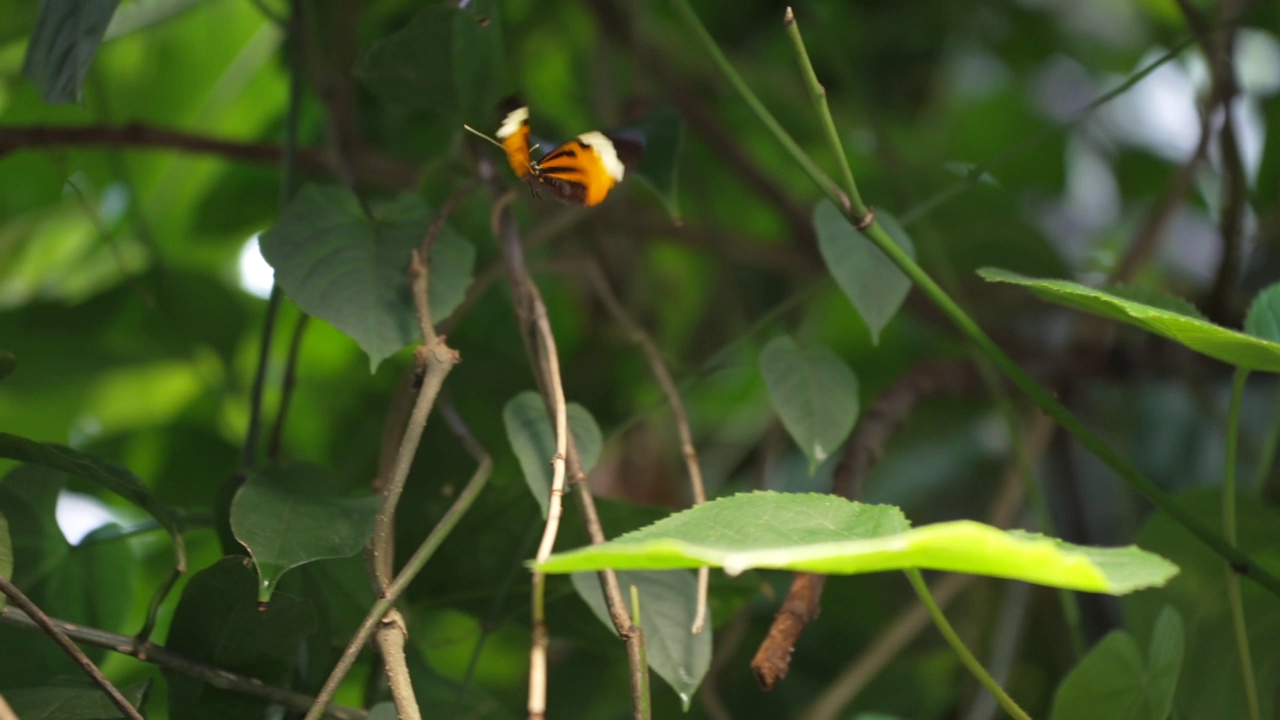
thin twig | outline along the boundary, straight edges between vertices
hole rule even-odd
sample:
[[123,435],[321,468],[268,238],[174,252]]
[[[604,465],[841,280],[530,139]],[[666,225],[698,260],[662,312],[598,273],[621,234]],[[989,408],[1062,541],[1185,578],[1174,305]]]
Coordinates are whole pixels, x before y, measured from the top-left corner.
[[[431,317],[429,302],[429,269],[424,263],[424,250],[429,253],[453,205],[446,203],[424,235],[420,248],[413,251],[409,271],[413,298],[424,342],[415,351],[415,367],[420,371],[421,383],[388,478],[380,483],[383,499],[369,544],[370,569],[378,599],[346,647],[307,714],[307,720],[317,720],[354,664],[360,650],[376,631],[389,682],[396,690],[393,698],[402,717],[417,717],[417,704],[413,697],[403,653],[403,637],[393,638],[391,633],[404,634],[403,618],[387,618],[396,601],[461,518],[487,481],[491,468],[487,452],[468,485],[414,553],[399,574],[394,577],[394,523],[395,511],[429,415],[446,377],[460,359],[457,353],[446,345],[444,336],[436,333]],[[399,424],[389,422],[384,432],[392,434],[401,432]]]
[[59,646],[103,692],[123,715],[131,720],[145,720],[138,711],[102,673],[80,648],[72,642],[57,624],[6,578],[0,575],[0,592],[5,596]]
[[[73,641],[110,650],[198,680],[212,687],[263,699],[293,710],[302,711],[312,706],[313,699],[309,696],[287,689],[269,685],[255,678],[248,677],[195,660],[165,647],[131,637],[50,618],[53,623]],[[6,607],[0,614],[0,622],[18,628],[37,631],[41,629],[28,615],[13,607]],[[363,720],[367,714],[362,710],[334,705],[328,708],[328,715],[339,720]]]
[[[548,412],[554,414],[555,403],[553,385],[559,385],[559,377],[551,378],[552,358],[557,352],[548,324],[545,333],[539,329],[538,315],[547,316],[537,285],[532,282],[524,260],[524,252],[509,204],[512,195],[503,190],[492,162],[481,156],[477,163],[477,175],[490,186],[496,200],[491,215],[491,227],[500,248],[508,274],[523,341]],[[642,681],[640,676],[646,669],[636,665],[637,652],[633,646],[639,641],[629,633],[632,623],[615,571],[607,570],[598,574],[611,621],[627,647],[630,680],[633,693]],[[566,472],[571,482],[578,485],[576,496],[584,516],[584,523],[592,544],[605,542],[605,535],[573,441],[570,435],[564,439]],[[534,648],[547,642],[545,622],[540,625],[536,618],[540,602],[538,588],[540,573],[534,573],[533,607],[535,612],[530,673],[530,720],[541,720],[545,715],[545,668],[536,664],[546,659]],[[640,707],[632,705],[633,718],[640,718]],[[557,447],[562,442],[557,432]]]
[[302,341],[309,323],[310,315],[301,312],[295,325],[291,338],[282,381],[281,395],[275,421],[272,428],[268,449],[268,457],[273,460],[278,459],[283,448],[283,435],[297,382],[297,370],[300,358]]
[[[597,264],[591,263],[587,266],[587,274],[605,306],[633,343],[640,347],[665,397],[675,424],[688,474],[694,506],[706,503],[706,492],[697,452],[693,439],[688,416],[678,389],[662,356],[650,337],[625,311]],[[710,568],[705,566],[698,569],[696,607],[691,632],[697,634],[703,630],[707,617],[707,602]]]

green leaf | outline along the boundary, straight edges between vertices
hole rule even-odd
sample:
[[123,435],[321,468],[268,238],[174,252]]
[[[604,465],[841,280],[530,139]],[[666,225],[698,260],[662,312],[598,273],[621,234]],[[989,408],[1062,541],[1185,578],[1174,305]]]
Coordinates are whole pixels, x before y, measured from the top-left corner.
[[[697,582],[694,573],[676,571],[656,572],[618,572],[617,577],[625,597],[630,598],[630,586],[637,587],[648,664],[680,697],[684,709],[687,713],[693,696],[709,668],[712,652],[712,634],[708,629],[695,635],[691,631],[695,613]],[[571,578],[575,589],[602,623],[616,634],[596,573],[574,573]]]
[[640,123],[611,133],[624,137],[633,136],[642,140],[644,148],[638,165],[634,171],[634,177],[642,181],[652,189],[663,202],[671,216],[678,221],[681,216],[677,200],[678,160],[683,145],[684,127],[679,115],[669,107],[658,110]]
[[1005,282],[1028,287],[1045,300],[1133,325],[1181,344],[1197,352],[1244,369],[1280,373],[1280,344],[1216,325],[1205,320],[1175,311],[1129,300],[1110,292],[1091,288],[1071,281],[1031,278],[998,268],[984,268],[978,271],[984,279],[994,282]]
[[1141,304],[1148,305],[1182,315],[1207,321],[1203,313],[1189,301],[1157,289],[1126,285],[1119,285],[1108,288],[1108,292],[1119,298]]
[[6,433],[0,433],[0,457],[43,466],[79,477],[117,494],[148,512],[171,535],[179,570],[186,570],[186,556],[185,545],[177,521],[168,508],[154,497],[137,476],[124,468],[58,444],[38,442]]
[[1275,343],[1280,343],[1280,282],[1266,288],[1257,295],[1250,307],[1245,320],[1244,327],[1246,333],[1255,337]]
[[230,520],[234,535],[249,551],[257,567],[259,578],[258,601],[268,603],[281,576],[288,570],[319,559],[347,557],[359,552],[369,538],[380,502],[377,496],[355,497],[343,496],[335,481],[323,468],[309,463],[292,463],[252,474],[236,493],[231,505]]
[[[910,289],[910,280],[872,243],[854,228],[834,204],[824,199],[814,210],[813,221],[821,253],[831,274],[869,328],[873,343],[878,342],[879,334],[900,308]],[[877,221],[905,253],[914,258],[914,247],[910,237],[897,221],[885,211],[877,211]]]
[[[1249,716],[1243,691],[1244,686],[1235,640],[1233,614],[1224,583],[1226,570],[1222,558],[1162,512],[1154,513],[1137,537],[1139,543],[1179,564],[1180,574],[1161,589],[1124,598],[1124,616],[1138,641],[1148,640],[1154,649],[1161,634],[1156,619],[1171,605],[1185,621],[1185,652],[1175,694],[1176,718],[1245,718]],[[1252,583],[1240,583],[1246,633],[1249,638],[1262,717],[1276,718],[1280,693],[1280,622],[1280,598]],[[1262,501],[1241,501],[1236,510],[1238,547],[1271,573],[1280,571],[1280,511]],[[1220,532],[1223,516],[1221,487],[1214,487],[1181,494],[1174,499],[1196,520],[1211,531]]]
[[1055,697],[1052,716],[1053,720],[1091,720],[1098,718],[1121,720],[1166,720],[1170,714],[1183,654],[1182,623],[1175,610],[1166,607],[1157,622],[1148,660],[1144,661],[1133,636],[1123,630],[1110,633],[1089,652],[1061,683]]
[[410,106],[437,115],[459,116],[475,124],[491,119],[497,102],[507,90],[505,49],[495,1],[470,2],[465,9],[441,5],[427,7],[416,15],[401,29],[374,43],[358,60],[355,73],[368,89],[385,100]]
[[779,336],[768,343],[760,355],[760,365],[770,398],[784,425],[810,463],[810,474],[847,438],[853,427],[859,410],[857,379],[851,369],[830,349],[820,346],[802,349],[788,336]]
[[[554,430],[540,395],[533,391],[526,391],[519,394],[507,403],[502,413],[508,439],[517,457],[530,490],[540,505],[544,519],[547,513],[552,477],[551,463],[556,451]],[[569,403],[567,407],[567,420],[585,473],[591,471],[599,457],[603,443],[601,431],[588,410],[577,403]]]
[[65,475],[38,465],[22,465],[10,472],[0,484],[0,512],[6,516],[11,546],[16,562],[10,579],[19,587],[30,588],[45,581],[50,574],[65,563],[70,547],[56,522],[55,511],[58,496],[65,482]]
[[[13,572],[13,549],[7,521],[4,515],[0,512],[0,578],[11,581]],[[2,612],[7,601],[7,597],[0,595],[0,610]]]
[[41,0],[39,15],[24,59],[22,71],[38,88],[41,96],[48,104],[78,103],[87,73],[119,0]]
[[[373,209],[374,219],[367,218],[357,198],[345,189],[309,184],[296,194],[274,227],[259,238],[263,257],[273,266],[279,286],[307,313],[323,319],[357,342],[369,357],[374,371],[382,360],[421,337],[409,287],[410,251],[420,246],[433,215],[417,196],[404,195]],[[434,245],[429,264],[429,298],[433,320],[443,319],[461,303],[471,277],[475,249],[446,224]]]
[[836,574],[853,574],[910,568],[932,569],[986,575],[1076,590],[1121,594],[1165,583],[1178,569],[1165,559],[1132,546],[1123,548],[1087,548],[1027,533],[1006,532],[971,520],[941,523],[910,530],[898,507],[857,503],[827,495],[756,492],[719,499],[673,515],[647,527],[602,544],[555,554],[536,568],[545,573],[564,573],[612,568],[620,570],[690,568],[708,565],[736,574],[753,567]]
[[[120,711],[97,686],[48,686],[11,689],[5,691],[4,696],[16,716],[25,720],[112,720],[123,717]],[[136,708],[140,708],[150,690],[150,681],[123,686],[117,686],[123,696]]]
[[6,379],[16,368],[16,358],[11,352],[4,350],[0,350],[0,380]]
[[[302,641],[315,630],[314,613],[304,601],[284,593],[278,594],[269,606],[260,607],[256,601],[256,580],[246,557],[227,557],[192,577],[185,589],[174,613],[166,645],[170,649],[213,666],[258,679],[269,684],[284,684],[291,674]],[[169,716],[186,720],[224,720],[228,718],[260,718],[270,702],[237,692],[211,687],[182,673],[165,669],[164,674],[169,684]]]

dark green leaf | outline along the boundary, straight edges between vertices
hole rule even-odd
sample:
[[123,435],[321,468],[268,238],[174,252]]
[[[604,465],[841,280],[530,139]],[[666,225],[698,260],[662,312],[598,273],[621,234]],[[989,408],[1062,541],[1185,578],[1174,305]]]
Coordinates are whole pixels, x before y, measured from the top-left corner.
[[[508,402],[503,411],[503,417],[508,439],[519,461],[529,488],[539,503],[545,518],[547,512],[552,478],[551,462],[556,452],[554,431],[541,396],[533,391],[525,391]],[[603,441],[599,427],[589,412],[580,405],[570,402],[567,407],[567,421],[578,451],[584,472],[589,472],[598,460]]]
[[[356,196],[342,188],[308,185],[298,192],[282,214],[277,224],[260,238],[261,252],[275,270],[277,282],[303,310],[328,322],[357,342],[369,357],[374,370],[382,360],[421,337],[409,287],[410,252],[421,244],[433,215],[417,196],[403,195],[389,203],[374,208],[374,219],[366,217]],[[435,243],[429,265],[429,297],[433,319],[443,319],[461,302],[470,279],[475,249],[446,224]]]
[[1252,336],[1273,342],[1280,343],[1280,283],[1268,287],[1258,294],[1250,307],[1245,320],[1244,326],[1245,332]]
[[23,465],[11,471],[0,485],[0,511],[7,519],[11,548],[16,561],[11,579],[18,587],[31,588],[42,582],[65,561],[70,547],[56,522],[55,511],[58,496],[65,482],[65,475],[37,465]]
[[39,89],[42,98],[49,104],[77,103],[90,65],[117,6],[119,0],[41,0],[39,16],[23,64],[23,72]]
[[997,268],[982,268],[978,273],[988,281],[1009,283],[1027,287],[1047,301],[1127,323],[1172,340],[1202,354],[1241,368],[1269,372],[1280,372],[1280,344],[1216,325],[1185,313],[1130,300],[1112,293],[1064,280],[1032,278]]
[[157,500],[136,476],[124,468],[58,444],[42,443],[6,433],[0,433],[0,457],[40,465],[76,476],[94,483],[125,498],[150,514],[169,532],[172,538],[178,567],[185,570],[186,564],[185,546],[178,523],[168,508]]
[[684,127],[679,115],[672,109],[660,109],[640,123],[616,132],[623,137],[634,136],[643,139],[643,153],[633,175],[650,186],[664,203],[669,213],[678,221],[681,215],[677,199],[678,161],[683,143]]
[[[630,598],[630,587],[637,587],[648,664],[679,696],[687,713],[694,693],[708,670],[712,653],[712,633],[708,628],[695,635],[691,631],[695,613],[697,583],[695,573],[680,571],[649,572],[618,572],[617,577],[625,597]],[[596,573],[574,573],[572,577],[573,586],[601,622],[615,632]]]
[[346,557],[359,552],[371,534],[380,500],[376,496],[344,497],[332,477],[321,467],[305,463],[292,463],[252,474],[236,493],[231,506],[231,526],[236,538],[250,551],[259,573],[259,601],[264,603],[270,600],[280,576],[291,568],[320,559]]
[[470,3],[467,8],[440,5],[428,7],[417,14],[404,27],[373,44],[359,59],[355,72],[365,86],[385,100],[410,106],[438,115],[447,115],[479,123],[492,119],[496,103],[508,89],[505,77],[506,61],[496,3],[488,1]]
[[[290,675],[302,640],[314,630],[314,617],[309,605],[285,593],[278,593],[270,605],[260,608],[256,599],[256,578],[247,558],[227,557],[191,578],[175,611],[166,646],[191,658],[273,684],[284,684]],[[264,700],[228,690],[217,689],[175,671],[163,670],[169,684],[169,717],[191,720],[218,720],[262,717],[269,703]]]
[[[44,686],[6,690],[4,696],[17,717],[23,720],[114,720],[123,716],[120,711],[98,686]],[[117,686],[123,696],[136,708],[140,708],[149,691],[150,681],[124,686]]]
[[135,596],[135,578],[139,570],[138,560],[128,542],[111,538],[119,533],[120,527],[109,523],[86,535],[79,544],[70,548],[65,559],[58,563],[39,590],[42,606],[46,612],[66,620],[110,631],[125,631]]
[[1175,611],[1166,607],[1157,621],[1148,660],[1144,661],[1133,637],[1126,631],[1116,631],[1108,635],[1091,650],[1062,682],[1055,697],[1052,720],[1092,720],[1096,718],[1123,720],[1165,720],[1170,714],[1183,654],[1183,638],[1181,621]]
[[811,472],[845,441],[852,429],[859,410],[857,379],[847,365],[828,348],[820,346],[802,349],[788,336],[779,336],[768,343],[760,356],[760,365],[772,403],[786,428],[809,461]]
[[[1157,626],[1166,607],[1172,606],[1185,623],[1185,652],[1175,694],[1175,718],[1249,718],[1235,637],[1233,617],[1224,581],[1227,570],[1221,558],[1164,513],[1155,513],[1137,537],[1139,544],[1175,561],[1182,571],[1163,588],[1130,596],[1124,599],[1124,613],[1138,642],[1148,641],[1152,648],[1152,667],[1164,633]],[[1240,582],[1240,590],[1263,718],[1276,717],[1280,692],[1280,625],[1273,620],[1280,616],[1280,598],[1251,582]],[[1280,511],[1259,501],[1244,501],[1244,495],[1236,510],[1238,547],[1271,573],[1280,572]],[[1175,501],[1208,530],[1220,533],[1223,513],[1220,487],[1180,494]]]
[[[837,207],[825,199],[814,209],[813,222],[822,255],[830,272],[869,328],[873,342],[878,342],[879,334],[900,308],[910,289],[910,280],[877,248],[851,225]],[[914,258],[914,247],[910,237],[897,221],[885,211],[877,211],[877,221],[905,253]]]

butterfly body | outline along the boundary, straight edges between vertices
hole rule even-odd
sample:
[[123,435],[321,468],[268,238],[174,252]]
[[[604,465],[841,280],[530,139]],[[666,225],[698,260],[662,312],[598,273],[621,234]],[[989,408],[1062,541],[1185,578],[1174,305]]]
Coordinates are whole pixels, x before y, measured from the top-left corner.
[[600,131],[586,132],[552,150],[535,161],[530,145],[529,108],[517,101],[508,101],[504,108],[506,113],[496,134],[513,171],[517,176],[546,190],[555,198],[568,204],[592,206],[599,204],[625,176],[627,160],[637,158],[643,146],[633,139],[612,136]]

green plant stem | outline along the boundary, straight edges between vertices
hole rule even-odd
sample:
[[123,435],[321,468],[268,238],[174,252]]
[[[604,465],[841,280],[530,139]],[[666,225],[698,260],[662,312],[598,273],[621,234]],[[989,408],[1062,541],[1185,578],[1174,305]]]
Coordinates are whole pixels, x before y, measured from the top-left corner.
[[[949,318],[959,331],[1029,398],[1136,491],[1221,556],[1238,571],[1280,598],[1280,578],[1266,571],[1224,539],[1197,521],[1097,435],[1091,431],[1045,389],[1024,372],[922,268],[896,244],[877,222],[860,231],[870,240]],[[673,0],[675,6],[729,81],[766,126],[826,195],[839,207],[848,208],[845,197],[767,111],[734,70],[685,0]],[[865,219],[846,209],[846,218],[856,227]]]
[[805,173],[830,197],[844,210],[849,210],[851,199],[842,192],[831,178],[807,155],[754,94],[725,57],[686,0],[673,0],[675,8],[696,35],[715,63],[734,88]]
[[961,661],[1004,709],[1009,715],[1018,720],[1031,720],[1029,715],[1006,693],[964,644],[935,601],[919,570],[911,569],[904,571],[914,590],[941,633]]
[[794,48],[800,65],[805,84],[813,101],[829,145],[834,156],[849,199],[849,212],[856,217],[865,218],[869,212],[862,200],[829,107],[825,88],[817,78],[792,10],[789,6],[785,14],[785,26]]
[[[1237,451],[1240,412],[1243,394],[1249,371],[1239,367],[1234,374],[1228,419],[1227,438],[1223,486],[1223,527],[1227,542],[1234,547],[1237,542],[1236,499]],[[1261,715],[1248,638],[1238,576],[1232,567],[1227,567],[1227,590],[1237,648],[1250,720],[1261,720]]]

